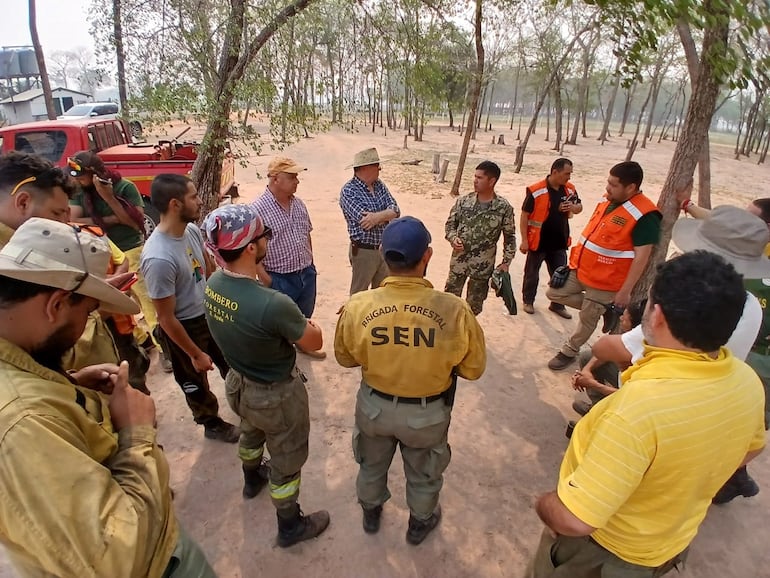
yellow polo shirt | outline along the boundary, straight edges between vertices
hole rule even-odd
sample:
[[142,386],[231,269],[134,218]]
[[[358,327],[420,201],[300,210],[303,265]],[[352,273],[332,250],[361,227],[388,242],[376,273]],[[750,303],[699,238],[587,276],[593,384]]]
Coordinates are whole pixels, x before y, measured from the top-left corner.
[[706,355],[646,346],[644,357],[622,374],[623,387],[597,404],[577,425],[561,466],[558,495],[567,508],[583,522],[598,529],[591,535],[599,544],[628,562],[650,567],[659,566],[684,550],[694,538],[714,495],[742,462],[748,452],[765,447],[764,393],[759,377],[745,364],[723,347],[715,360]]
[[453,295],[435,290],[429,281],[423,278],[392,276],[386,278],[380,288],[354,294],[345,306],[337,324],[334,345],[336,360],[344,367],[361,366],[363,380],[374,389],[393,395],[408,397],[419,397],[435,395],[449,389],[453,368],[463,378],[474,380],[479,378],[485,369],[486,357],[484,334],[474,315],[465,301]]

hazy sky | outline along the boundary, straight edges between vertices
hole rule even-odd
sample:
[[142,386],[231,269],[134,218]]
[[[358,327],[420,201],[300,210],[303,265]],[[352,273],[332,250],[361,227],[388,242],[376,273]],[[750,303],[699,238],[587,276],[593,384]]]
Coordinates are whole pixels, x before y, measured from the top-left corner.
[[[89,23],[86,15],[92,0],[36,0],[38,32],[45,54],[49,54],[54,51],[85,47],[93,52],[93,43],[89,34]],[[28,0],[0,0],[0,47],[23,45],[31,45],[28,22]]]

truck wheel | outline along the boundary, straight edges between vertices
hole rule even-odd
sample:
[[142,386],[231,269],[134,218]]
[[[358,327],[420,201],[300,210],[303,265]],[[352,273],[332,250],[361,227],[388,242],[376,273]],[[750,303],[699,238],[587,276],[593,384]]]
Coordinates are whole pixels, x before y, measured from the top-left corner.
[[160,220],[159,212],[145,197],[144,218],[145,235],[149,237],[155,229]]
[[132,136],[136,138],[142,138],[143,128],[140,122],[136,120],[129,121],[129,128]]

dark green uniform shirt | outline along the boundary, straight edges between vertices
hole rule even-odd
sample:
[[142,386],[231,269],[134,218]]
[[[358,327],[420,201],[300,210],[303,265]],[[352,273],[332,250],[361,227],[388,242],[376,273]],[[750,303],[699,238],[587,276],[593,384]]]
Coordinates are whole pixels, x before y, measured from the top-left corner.
[[255,280],[227,273],[221,270],[216,272],[209,278],[205,293],[206,319],[213,338],[223,353],[230,367],[250,379],[262,382],[274,382],[288,379],[295,364],[297,354],[292,344],[301,338],[306,328],[307,322],[297,305],[286,295],[265,287]]
[[[132,227],[122,224],[117,224],[106,227],[106,233],[110,240],[123,251],[127,251],[141,245],[144,240],[143,234]],[[136,207],[143,208],[144,204],[141,195],[135,185],[130,180],[122,179],[114,186],[114,194],[123,198]],[[94,209],[98,216],[104,217],[114,215],[113,209],[94,191]],[[83,207],[83,216],[92,217],[87,210],[84,197],[85,193],[81,188],[70,201],[70,205]]]

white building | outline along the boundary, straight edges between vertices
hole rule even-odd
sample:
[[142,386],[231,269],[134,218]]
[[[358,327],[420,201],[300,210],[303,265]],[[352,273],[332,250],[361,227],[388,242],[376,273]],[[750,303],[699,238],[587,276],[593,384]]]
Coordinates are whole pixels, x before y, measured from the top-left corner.
[[[47,115],[44,97],[42,89],[31,89],[0,101],[2,112],[10,125],[47,119]],[[92,101],[91,95],[77,91],[64,88],[53,88],[52,95],[57,117],[74,105]]]

